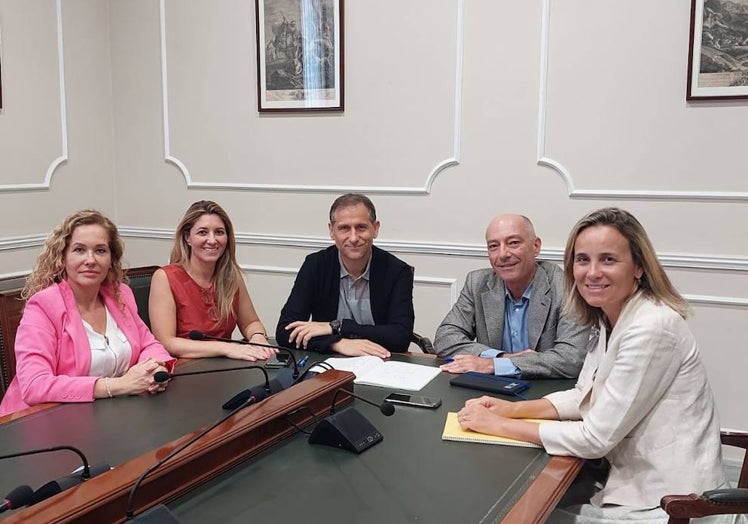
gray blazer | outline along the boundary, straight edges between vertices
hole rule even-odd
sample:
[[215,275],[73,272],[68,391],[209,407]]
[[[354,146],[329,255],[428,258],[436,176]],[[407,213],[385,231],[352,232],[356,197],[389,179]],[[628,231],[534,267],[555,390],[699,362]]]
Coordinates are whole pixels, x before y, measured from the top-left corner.
[[[535,352],[516,356],[512,360],[521,371],[522,378],[542,377],[547,378],[576,378],[580,372],[586,353],[590,329],[580,327],[560,314],[563,298],[563,273],[559,266],[550,262],[538,262],[528,312],[528,332],[530,348]],[[502,349],[505,305],[505,285],[492,269],[480,269],[469,273],[459,299],[438,328],[433,345],[441,358],[457,354],[469,354],[478,355],[486,349]]]

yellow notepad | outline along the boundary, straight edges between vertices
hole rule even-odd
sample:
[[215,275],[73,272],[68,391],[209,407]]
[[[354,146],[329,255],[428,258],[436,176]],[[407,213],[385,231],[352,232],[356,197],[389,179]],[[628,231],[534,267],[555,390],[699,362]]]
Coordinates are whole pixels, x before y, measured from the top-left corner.
[[[542,448],[542,446],[529,442],[498,436],[479,433],[471,431],[466,431],[461,428],[457,419],[457,413],[453,412],[448,412],[445,424],[442,439],[447,440],[477,443],[482,443],[524,447]],[[525,419],[534,422],[548,422],[545,421],[530,419]]]

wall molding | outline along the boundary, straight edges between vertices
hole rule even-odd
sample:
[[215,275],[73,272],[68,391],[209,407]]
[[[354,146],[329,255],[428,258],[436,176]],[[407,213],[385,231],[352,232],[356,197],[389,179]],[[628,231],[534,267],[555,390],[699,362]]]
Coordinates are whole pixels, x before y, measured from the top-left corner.
[[[376,245],[391,252],[409,254],[451,256],[485,259],[486,255],[485,246],[478,244],[433,243],[402,241],[389,241],[379,238]],[[658,257],[665,268],[669,268],[748,272],[748,258],[689,255],[675,255],[663,254]],[[312,249],[323,249],[331,244],[328,237],[312,237],[281,235],[273,235],[236,232],[235,236],[238,245],[257,245]],[[148,228],[123,226],[118,228],[122,237],[150,240],[173,240],[175,230],[160,228]],[[0,238],[0,252],[36,248],[40,247],[46,238],[46,234],[31,235]],[[557,262],[563,262],[563,250],[559,248],[542,248],[540,255],[540,259]]]
[[748,299],[735,297],[726,297],[706,295],[701,295],[683,294],[683,298],[688,302],[692,304],[712,306],[722,306],[740,308],[748,308]]
[[159,0],[162,95],[162,119],[164,160],[177,168],[184,178],[187,189],[278,192],[321,193],[332,193],[361,192],[371,194],[416,195],[429,195],[436,178],[446,169],[459,165],[461,161],[462,93],[463,68],[464,0],[456,0],[456,35],[455,50],[456,56],[454,80],[455,84],[453,135],[453,150],[451,155],[434,166],[428,175],[423,186],[389,186],[319,185],[280,184],[262,184],[194,181],[186,164],[171,152],[170,141],[169,111],[168,98],[168,74],[166,44],[166,0]]
[[44,242],[47,236],[46,234],[41,234],[37,235],[17,236],[0,238],[0,251],[10,251],[34,248],[40,247]]
[[736,202],[740,203],[748,201],[748,192],[720,191],[679,191],[608,189],[577,189],[570,171],[559,161],[546,156],[545,145],[547,107],[549,50],[550,44],[551,0],[543,0],[540,45],[540,64],[537,130],[537,165],[550,168],[560,176],[566,185],[569,198],[575,199],[619,200],[635,200],[640,201],[653,200],[657,201]]
[[61,154],[51,162],[47,169],[43,183],[36,184],[32,183],[4,184],[0,185],[0,193],[7,192],[20,192],[49,190],[52,178],[57,168],[64,162],[68,160],[68,140],[67,119],[66,96],[65,86],[63,32],[62,31],[62,0],[55,0],[56,16],[58,67],[58,79],[60,102],[61,144]]
[[[479,245],[393,241],[378,239],[377,246],[394,253],[405,254],[466,257],[485,261],[486,256],[485,246]],[[694,270],[748,272],[748,259],[733,257],[712,257],[663,254],[659,258],[664,267]],[[238,246],[272,246],[310,250],[324,249],[331,244],[329,238],[258,234],[239,232],[235,234]],[[125,238],[171,241],[175,233],[171,229],[131,227],[118,227],[121,236]],[[684,294],[684,298],[694,304],[743,308],[748,308],[748,298],[705,295]],[[46,238],[46,234],[32,235],[0,238],[0,252],[40,248]],[[429,277],[416,275],[415,282],[424,285],[449,286],[452,304],[457,300],[458,290],[457,279],[441,277]],[[295,275],[298,269],[278,266],[246,265],[239,264],[242,269],[253,272]],[[539,258],[560,263],[563,259],[563,249],[541,249]],[[0,273],[0,278],[8,278],[28,274],[26,272]]]

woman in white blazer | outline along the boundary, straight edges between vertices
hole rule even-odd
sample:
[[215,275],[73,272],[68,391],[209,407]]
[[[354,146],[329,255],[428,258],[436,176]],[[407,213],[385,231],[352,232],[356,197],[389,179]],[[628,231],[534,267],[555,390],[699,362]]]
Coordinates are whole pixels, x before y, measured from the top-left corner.
[[[610,465],[609,476],[589,491],[587,501],[554,511],[548,522],[667,522],[667,515],[658,506],[664,494],[699,492],[722,486],[726,482],[722,467],[719,425],[713,398],[694,338],[685,321],[687,305],[669,281],[641,224],[629,212],[612,207],[593,211],[578,222],[571,233],[565,250],[564,272],[567,295],[565,310],[581,324],[600,330],[592,341],[575,389],[554,393],[538,400],[513,402],[487,397],[470,400],[457,415],[462,428],[521,439],[541,444],[550,454],[575,456],[587,459],[605,458]],[[516,419],[531,418],[561,421],[537,424]]]

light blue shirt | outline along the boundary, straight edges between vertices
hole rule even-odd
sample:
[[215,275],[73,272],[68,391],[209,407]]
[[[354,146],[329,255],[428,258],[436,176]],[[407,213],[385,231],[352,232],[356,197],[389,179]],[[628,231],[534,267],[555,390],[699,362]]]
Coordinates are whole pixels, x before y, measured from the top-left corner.
[[518,376],[521,371],[509,358],[501,358],[502,353],[515,353],[529,348],[529,338],[527,322],[527,316],[532,288],[532,282],[525,291],[520,299],[515,301],[507,289],[505,293],[505,308],[503,338],[503,350],[490,349],[483,351],[480,356],[486,358],[494,358],[494,375],[509,375]]

